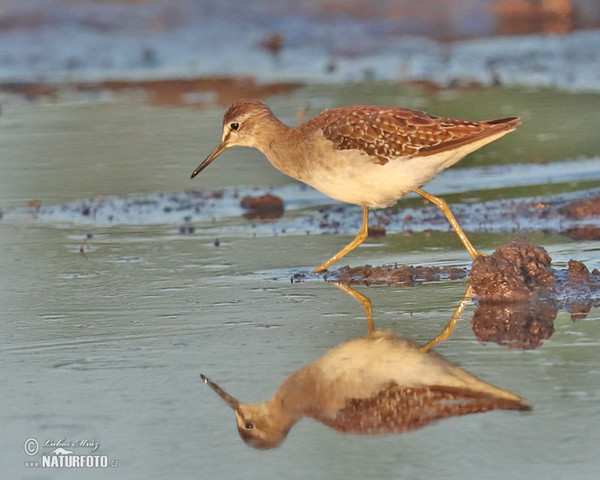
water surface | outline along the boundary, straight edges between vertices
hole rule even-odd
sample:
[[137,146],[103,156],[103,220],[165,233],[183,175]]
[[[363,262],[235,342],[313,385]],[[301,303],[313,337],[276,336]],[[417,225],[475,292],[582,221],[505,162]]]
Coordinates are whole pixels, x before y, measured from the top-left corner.
[[[368,332],[363,312],[353,299],[318,278],[291,284],[292,273],[309,271],[350,240],[352,232],[328,235],[269,232],[231,209],[194,223],[194,234],[180,233],[184,220],[176,215],[112,225],[72,216],[58,220],[27,204],[32,199],[53,207],[101,195],[131,197],[192,190],[279,188],[291,183],[254,150],[232,149],[193,181],[188,176],[218,141],[222,111],[148,107],[132,99],[98,103],[77,95],[49,103],[13,103],[2,110],[0,139],[3,173],[0,179],[0,304],[0,359],[6,372],[1,407],[3,470],[9,478],[105,477],[112,474],[99,470],[57,472],[25,467],[24,440],[86,439],[100,443],[99,452],[118,460],[118,478],[231,478],[332,477],[424,478],[444,472],[446,478],[591,478],[600,466],[596,451],[600,413],[599,312],[594,308],[586,318],[573,323],[566,311],[557,314],[553,335],[536,350],[524,351],[478,342],[470,326],[474,306],[468,307],[453,336],[435,349],[449,361],[491,383],[525,397],[534,408],[532,413],[498,412],[453,418],[404,435],[380,437],[345,436],[307,419],[296,426],[279,449],[267,452],[249,450],[238,437],[232,412],[199,380],[202,372],[244,401],[265,401],[291,372],[314,360],[335,345]],[[576,160],[598,156],[596,97],[543,91],[459,91],[438,95],[403,90],[387,84],[339,88],[312,86],[269,101],[286,122],[294,124],[296,111],[310,102],[312,114],[328,106],[355,103],[395,103],[439,113],[476,118],[521,115],[524,127],[462,162],[465,183],[456,189],[442,175],[432,192],[451,191],[450,202],[476,202],[500,197],[506,186],[481,188],[486,165]],[[442,330],[465,291],[464,281],[446,281],[409,288],[389,287],[358,288],[372,299],[377,328],[388,328],[419,343],[426,343]],[[372,240],[348,256],[342,264],[469,265],[469,258],[454,235],[447,231],[403,232]],[[560,268],[572,257],[583,261],[591,268],[600,267],[600,243],[538,232],[529,235],[545,247]],[[513,197],[570,192],[591,188],[598,177],[563,181],[535,181],[506,193]],[[286,216],[301,217],[332,201],[311,192],[302,194]],[[514,233],[472,233],[472,243],[488,252],[510,240]],[[92,234],[83,256],[78,249],[87,234]],[[416,198],[399,205],[416,206]]]

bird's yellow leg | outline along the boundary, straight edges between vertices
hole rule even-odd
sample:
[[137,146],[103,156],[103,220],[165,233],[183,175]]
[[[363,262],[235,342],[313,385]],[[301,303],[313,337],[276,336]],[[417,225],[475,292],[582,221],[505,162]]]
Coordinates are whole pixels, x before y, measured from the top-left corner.
[[444,214],[472,258],[475,259],[477,256],[484,255],[475,249],[460,226],[450,209],[446,201],[427,192],[419,188],[415,188],[412,190],[422,196],[437,206]]
[[374,330],[374,325],[372,313],[372,304],[369,298],[355,290],[348,285],[337,282],[333,282],[334,285],[340,289],[354,298],[364,309],[367,320],[370,335]]
[[448,339],[453,333],[457,324],[461,317],[467,303],[471,300],[473,291],[471,286],[469,285],[462,299],[455,310],[451,319],[442,332],[434,339],[429,342],[420,349],[422,352],[426,352],[439,343]]
[[354,239],[354,240],[347,245],[341,250],[325,262],[313,270],[313,273],[320,273],[327,270],[330,266],[361,244],[368,238],[368,207],[363,205],[362,225],[358,235]]

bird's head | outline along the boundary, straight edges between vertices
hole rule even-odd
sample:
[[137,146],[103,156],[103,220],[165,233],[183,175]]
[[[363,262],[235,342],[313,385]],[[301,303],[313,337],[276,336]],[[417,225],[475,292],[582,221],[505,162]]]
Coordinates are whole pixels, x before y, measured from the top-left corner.
[[239,434],[246,444],[254,448],[261,449],[270,449],[279,446],[286,437],[289,431],[296,421],[282,414],[281,410],[274,404],[268,401],[256,404],[244,404],[235,399],[202,374],[201,379],[209,386],[234,410]]
[[233,146],[245,146],[259,148],[262,133],[261,126],[265,126],[263,120],[268,118],[273,119],[275,118],[268,106],[258,100],[248,99],[244,99],[236,102],[228,109],[224,116],[222,128],[222,139],[220,143],[194,171],[191,176],[192,179],[197,175],[224,151]]

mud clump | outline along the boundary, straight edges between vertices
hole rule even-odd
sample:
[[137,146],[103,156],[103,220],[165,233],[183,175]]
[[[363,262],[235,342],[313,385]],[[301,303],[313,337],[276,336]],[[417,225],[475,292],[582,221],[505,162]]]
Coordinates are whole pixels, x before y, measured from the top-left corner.
[[522,239],[516,239],[509,244],[498,248],[491,256],[480,256],[474,260],[469,281],[479,301],[471,322],[474,334],[481,342],[493,342],[515,349],[536,349],[554,333],[554,321],[559,309],[557,299],[557,280],[551,267],[551,259],[545,249]]
[[509,302],[522,301],[538,301],[542,299],[554,297],[556,293],[555,289],[556,279],[551,267],[551,258],[542,247],[530,243],[522,239],[517,239],[507,245],[500,247],[491,256],[480,256],[475,259],[471,270],[470,283],[474,291],[481,301],[505,301]]
[[378,226],[373,226],[368,228],[368,237],[371,238],[384,237],[386,234],[386,230],[384,227]]
[[241,207],[248,210],[248,213],[244,214],[244,218],[251,220],[255,219],[266,220],[271,220],[279,218],[284,214],[284,204],[282,199],[271,194],[267,194],[262,196],[256,197],[247,196],[242,199],[240,203]]
[[21,96],[28,100],[35,100],[41,97],[54,97],[58,92],[58,87],[41,83],[19,82],[12,83],[4,83],[0,85],[0,90],[9,93]]
[[600,240],[600,228],[596,226],[590,225],[584,225],[567,229],[564,233],[571,238],[575,240]]
[[590,273],[585,264],[575,260],[570,260],[568,266],[568,282],[579,283],[586,282],[590,280]]
[[543,341],[551,336],[554,330],[553,324],[559,310],[563,309],[569,312],[573,321],[585,318],[592,307],[600,305],[600,272],[595,269],[591,273],[584,264],[576,260],[569,260],[568,269],[551,269],[551,258],[543,248],[518,238],[506,246],[498,248],[491,256],[475,258],[471,272],[470,283],[477,297],[477,306],[472,321],[473,331],[480,341],[492,341],[510,348],[531,349],[539,347]]
[[572,202],[560,208],[559,212],[568,217],[573,219],[580,220],[595,216],[600,216],[600,196],[594,198],[578,200]]
[[594,269],[591,273],[583,263],[575,260],[570,260],[566,274],[566,279],[564,272],[555,272],[558,280],[558,285],[564,285],[563,292],[563,297],[565,298],[566,308],[569,312],[573,321],[585,318],[593,306],[600,306],[600,271]]

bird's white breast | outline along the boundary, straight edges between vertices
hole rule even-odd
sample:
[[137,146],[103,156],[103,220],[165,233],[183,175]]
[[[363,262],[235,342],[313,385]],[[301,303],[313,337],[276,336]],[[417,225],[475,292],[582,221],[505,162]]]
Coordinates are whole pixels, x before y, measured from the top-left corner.
[[382,165],[375,163],[364,154],[354,151],[346,151],[335,152],[339,160],[336,164],[336,168],[322,168],[312,172],[312,176],[303,181],[325,194],[335,199],[348,203],[373,207],[385,207],[392,204],[415,188],[423,185],[431,180],[443,169],[441,165],[445,159],[438,159],[438,155],[422,158],[399,158]]

